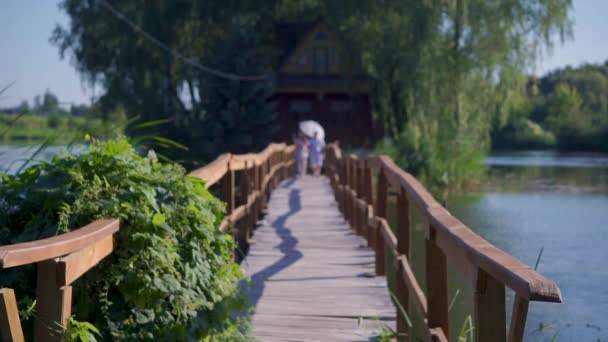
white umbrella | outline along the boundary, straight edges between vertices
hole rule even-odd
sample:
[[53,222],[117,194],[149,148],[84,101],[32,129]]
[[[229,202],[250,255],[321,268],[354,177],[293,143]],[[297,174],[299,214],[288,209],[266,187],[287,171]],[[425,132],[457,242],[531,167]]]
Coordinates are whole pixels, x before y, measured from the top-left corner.
[[299,123],[299,128],[303,133],[309,137],[313,137],[315,132],[317,133],[317,138],[321,141],[325,141],[325,133],[324,129],[318,122],[310,120],[306,121],[303,121]]

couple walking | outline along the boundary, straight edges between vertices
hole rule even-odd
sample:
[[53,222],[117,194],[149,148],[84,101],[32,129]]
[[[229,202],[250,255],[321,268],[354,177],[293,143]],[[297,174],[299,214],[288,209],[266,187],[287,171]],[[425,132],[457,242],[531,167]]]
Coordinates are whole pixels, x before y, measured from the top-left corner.
[[307,172],[307,164],[308,158],[310,158],[310,162],[314,177],[320,175],[323,162],[323,156],[325,144],[323,141],[318,138],[318,132],[314,131],[312,138],[308,138],[303,132],[299,131],[296,137],[294,137],[294,143],[296,147],[296,158],[299,176],[304,176]]

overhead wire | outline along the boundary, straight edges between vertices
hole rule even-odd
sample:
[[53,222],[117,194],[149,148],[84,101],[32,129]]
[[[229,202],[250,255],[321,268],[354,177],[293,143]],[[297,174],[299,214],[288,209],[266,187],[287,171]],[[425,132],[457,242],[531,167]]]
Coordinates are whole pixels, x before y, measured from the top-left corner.
[[258,81],[267,80],[270,78],[270,74],[255,75],[241,75],[233,73],[225,72],[203,65],[175,50],[147,32],[128,18],[127,16],[115,8],[105,0],[97,0],[100,4],[114,15],[118,19],[146,38],[149,41],[161,49],[175,57],[183,61],[187,64],[203,72],[219,77],[236,81]]

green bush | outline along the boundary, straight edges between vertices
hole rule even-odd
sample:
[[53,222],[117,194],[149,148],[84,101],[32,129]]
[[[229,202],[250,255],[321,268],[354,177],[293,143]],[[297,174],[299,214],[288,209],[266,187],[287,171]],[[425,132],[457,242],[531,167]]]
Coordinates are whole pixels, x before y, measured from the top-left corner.
[[544,129],[538,124],[526,118],[520,118],[510,123],[503,129],[493,133],[492,142],[493,148],[498,149],[512,149],[516,148],[539,149],[553,148],[556,144],[556,138],[553,132]]
[[[422,130],[419,126],[410,124],[406,126],[396,139],[392,140],[387,139],[376,146],[377,153],[387,154],[403,169],[419,178],[424,184],[434,190],[449,188],[456,188],[479,181],[485,173],[485,167],[483,162],[487,150],[483,145],[463,134],[453,134],[449,136],[450,132],[445,130],[435,134],[443,138],[436,140],[431,139],[431,134]],[[439,132],[439,128],[432,128]]]
[[62,116],[63,115],[59,114],[51,113],[53,114],[49,114],[47,120],[47,126],[50,128],[59,128],[62,124]]
[[[245,336],[240,321],[234,314],[243,310],[245,302],[238,287],[242,275],[239,267],[232,259],[233,241],[230,234],[223,234],[217,229],[224,212],[223,204],[209,193],[201,180],[187,176],[180,165],[160,163],[152,152],[146,157],[140,157],[125,138],[105,142],[93,142],[87,151],[77,156],[65,155],[30,168],[16,176],[0,175],[0,245],[36,240],[67,232],[99,218],[114,217],[122,219],[123,227],[118,234],[119,248],[111,255],[77,281],[74,290],[74,320],[89,322],[99,329],[103,340],[209,340],[235,340]],[[2,270],[1,286],[15,288],[23,310],[34,296],[35,282],[34,266]],[[31,326],[31,319],[25,321],[26,329]]]

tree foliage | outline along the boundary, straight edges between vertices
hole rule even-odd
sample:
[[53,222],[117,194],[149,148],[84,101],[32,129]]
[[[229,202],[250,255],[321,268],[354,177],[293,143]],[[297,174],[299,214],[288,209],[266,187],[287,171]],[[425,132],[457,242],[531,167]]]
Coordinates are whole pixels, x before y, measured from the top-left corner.
[[[189,155],[181,157],[198,160],[210,160],[228,147],[223,143],[238,132],[232,130],[256,131],[260,123],[273,116],[270,107],[255,103],[266,99],[264,90],[270,79],[253,82],[258,84],[250,85],[237,81],[223,81],[216,76],[211,75],[171,53],[167,49],[179,54],[195,64],[201,64],[224,72],[250,74],[270,73],[272,57],[269,53],[271,21],[266,20],[268,4],[241,0],[233,1],[169,1],[143,2],[139,0],[107,1],[118,11],[140,28],[163,44],[162,48],[124,22],[98,0],[64,0],[61,6],[71,18],[69,27],[57,27],[51,38],[64,54],[70,54],[77,68],[86,79],[102,88],[104,92],[100,99],[100,105],[105,108],[122,105],[130,115],[139,115],[143,121],[169,119],[174,123],[164,130],[153,130],[148,133],[164,136],[191,147]],[[235,106],[240,112],[249,111],[248,116],[256,120],[242,120],[241,114],[228,119],[235,122],[217,126],[215,121],[226,112],[235,112]],[[251,144],[247,146],[252,149],[269,142],[267,134],[251,134]],[[225,92],[223,98],[241,91],[243,96],[230,101],[209,99]]]
[[[233,242],[230,234],[224,234],[217,229],[223,215],[223,204],[209,193],[200,179],[185,176],[182,166],[160,163],[152,153],[141,158],[124,138],[103,143],[94,142],[88,151],[76,156],[66,155],[32,167],[17,176],[0,175],[0,245],[36,240],[77,229],[99,218],[113,217],[122,219],[123,227],[118,234],[119,248],[75,283],[73,313],[77,320],[89,322],[99,329],[103,340],[177,340],[213,338],[238,339],[242,329],[233,314],[243,308],[244,303],[239,294],[238,282],[242,275],[239,266],[232,261]],[[4,270],[0,285],[14,288],[27,306],[27,298],[34,298],[35,273],[33,266]],[[24,323],[31,328],[30,320]]]
[[[479,168],[483,154],[489,147],[489,132],[496,119],[505,122],[512,104],[523,92],[526,79],[521,71],[533,64],[538,53],[557,38],[569,36],[571,0],[519,0],[511,1],[455,0],[376,1],[366,0],[343,1],[339,0],[278,0],[259,2],[237,1],[159,1],[143,4],[138,0],[111,2],[148,33],[184,55],[222,70],[231,72],[258,71],[252,68],[238,69],[240,54],[224,57],[226,63],[216,64],[214,59],[223,54],[220,46],[235,31],[233,17],[256,18],[251,34],[259,35],[256,47],[242,45],[243,54],[258,48],[272,51],[272,23],[282,20],[312,20],[322,17],[338,30],[344,42],[343,61],[349,73],[363,72],[375,79],[373,107],[392,144],[410,144],[399,149],[409,154],[398,157],[408,165],[418,164],[417,170],[433,183],[453,184]],[[186,140],[191,146],[206,145],[200,138],[209,133],[205,118],[225,117],[216,108],[235,113],[233,102],[205,98],[223,92],[236,98],[235,85],[225,82],[213,92],[208,91],[218,80],[192,68],[154,45],[119,21],[95,1],[65,0],[63,6],[72,19],[70,28],[57,28],[53,38],[63,52],[70,51],[79,70],[91,80],[99,82],[105,91],[101,101],[106,104],[123,103],[128,112],[142,114],[145,118],[172,117],[177,124],[183,116],[199,122],[200,132]],[[168,134],[177,139],[190,136],[186,129],[177,126]],[[256,62],[261,66],[274,57],[270,52]],[[401,138],[405,132],[416,132],[417,141]],[[190,93],[189,101],[184,101],[182,93]],[[222,139],[216,139],[214,144],[221,145]],[[254,111],[250,116],[265,115]]]
[[[503,127],[496,124],[494,128],[493,141],[495,147],[556,147],[567,150],[608,151],[608,62],[596,65],[588,64],[576,68],[568,67],[551,71],[539,79],[533,77],[529,77],[527,91],[523,98],[524,105],[518,110],[511,110],[509,120]],[[539,127],[539,133],[544,132],[555,136],[552,144],[537,144],[545,138],[540,135],[535,135],[523,140],[517,137],[525,134],[525,130],[520,129],[522,122],[528,122]]]

